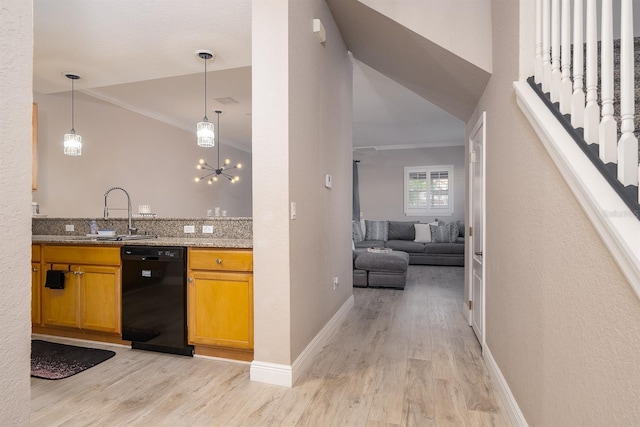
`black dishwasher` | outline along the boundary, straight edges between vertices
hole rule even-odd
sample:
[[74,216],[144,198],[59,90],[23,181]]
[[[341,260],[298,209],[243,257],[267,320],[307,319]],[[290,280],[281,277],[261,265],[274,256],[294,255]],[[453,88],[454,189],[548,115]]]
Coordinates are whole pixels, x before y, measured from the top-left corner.
[[187,345],[186,300],[186,249],[182,247],[131,246],[121,247],[122,269],[122,340],[131,341],[131,348],[183,355],[193,356],[193,346]]

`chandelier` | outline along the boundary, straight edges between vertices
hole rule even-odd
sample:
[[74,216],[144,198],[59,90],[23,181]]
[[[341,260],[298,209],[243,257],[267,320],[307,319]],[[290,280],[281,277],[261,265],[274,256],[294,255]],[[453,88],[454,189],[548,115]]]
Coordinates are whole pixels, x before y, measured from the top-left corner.
[[233,176],[228,172],[233,169],[241,169],[242,165],[238,163],[230,167],[230,159],[225,159],[223,164],[220,166],[220,118],[221,110],[214,110],[217,115],[218,139],[218,158],[217,167],[213,167],[203,159],[200,159],[196,168],[205,172],[204,176],[194,178],[195,182],[198,182],[206,178],[209,185],[219,180],[217,178],[221,176],[227,179],[232,183],[239,182],[239,176]]

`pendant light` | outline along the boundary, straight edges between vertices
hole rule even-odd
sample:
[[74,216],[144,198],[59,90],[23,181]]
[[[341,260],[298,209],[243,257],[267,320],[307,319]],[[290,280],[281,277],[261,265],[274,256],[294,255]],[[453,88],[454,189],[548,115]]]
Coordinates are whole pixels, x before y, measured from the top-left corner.
[[72,107],[71,112],[72,124],[71,128],[70,133],[64,135],[64,154],[71,156],[81,156],[82,143],[82,139],[81,135],[76,134],[74,127],[74,82],[80,78],[77,74],[67,73],[64,75],[71,80],[72,84],[72,88],[71,97],[72,101],[71,105]]
[[207,61],[214,57],[212,51],[200,50],[196,52],[198,56],[204,60],[204,117],[202,121],[197,124],[197,144],[201,147],[213,147],[215,144],[215,140],[214,125],[208,121],[207,115]]
[[224,164],[220,166],[220,118],[221,110],[214,110],[217,115],[218,139],[218,158],[217,169],[208,164],[204,159],[200,159],[199,164],[195,167],[199,170],[203,170],[209,173],[201,177],[196,177],[194,182],[198,182],[203,179],[210,177],[208,180],[208,184],[218,181],[218,175],[228,179],[232,183],[238,182],[240,178],[237,175],[235,176],[230,175],[227,171],[234,169],[239,169],[243,166],[239,163],[233,166],[229,166],[230,162],[230,159],[225,159]]

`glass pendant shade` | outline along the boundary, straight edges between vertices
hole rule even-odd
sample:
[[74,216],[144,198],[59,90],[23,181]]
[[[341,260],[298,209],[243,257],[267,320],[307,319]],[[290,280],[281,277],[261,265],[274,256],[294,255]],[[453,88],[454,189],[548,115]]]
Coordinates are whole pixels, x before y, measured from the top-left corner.
[[197,123],[197,145],[201,147],[205,147],[207,148],[214,147],[215,143],[215,138],[214,127],[213,123],[206,121],[201,122]]
[[72,156],[81,156],[82,143],[82,139],[81,135],[79,135],[72,131],[72,132],[64,135],[64,154]]

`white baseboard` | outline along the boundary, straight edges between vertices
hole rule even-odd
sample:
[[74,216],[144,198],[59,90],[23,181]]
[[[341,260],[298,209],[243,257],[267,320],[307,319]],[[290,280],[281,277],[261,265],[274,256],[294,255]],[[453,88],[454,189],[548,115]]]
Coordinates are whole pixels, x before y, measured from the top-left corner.
[[500,397],[509,419],[512,425],[522,427],[528,427],[528,424],[518,405],[516,400],[512,393],[507,383],[489,349],[487,344],[483,349],[483,356],[490,375],[492,379],[497,386]]
[[315,357],[322,349],[328,340],[339,327],[348,313],[354,305],[354,297],[351,295],[329,321],[307,346],[297,358],[292,365],[285,365],[266,362],[262,362],[255,360],[251,363],[250,374],[250,380],[253,381],[289,387],[292,387],[298,379],[308,368]]
[[288,387],[292,387],[293,383],[293,379],[292,366],[288,365],[276,364],[266,362],[262,362],[254,360],[251,364],[250,371],[250,380],[274,385],[278,385]]

